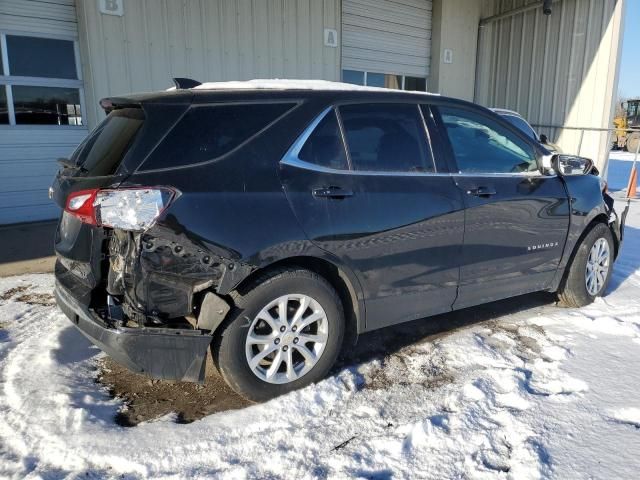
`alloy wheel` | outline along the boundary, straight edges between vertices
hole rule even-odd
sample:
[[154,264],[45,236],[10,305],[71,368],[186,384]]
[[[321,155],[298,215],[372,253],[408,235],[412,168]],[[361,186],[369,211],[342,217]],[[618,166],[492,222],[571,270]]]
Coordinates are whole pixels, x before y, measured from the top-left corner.
[[595,296],[601,291],[605,284],[610,266],[610,249],[609,244],[605,238],[598,238],[591,248],[587,261],[585,275],[585,280],[587,291],[591,296]]
[[314,367],[320,358],[326,346],[328,337],[328,321],[325,311],[315,299],[303,294],[290,294],[276,298],[265,306],[256,316],[249,327],[245,343],[246,358],[251,371],[259,378],[267,383],[282,384],[292,382],[302,377]]

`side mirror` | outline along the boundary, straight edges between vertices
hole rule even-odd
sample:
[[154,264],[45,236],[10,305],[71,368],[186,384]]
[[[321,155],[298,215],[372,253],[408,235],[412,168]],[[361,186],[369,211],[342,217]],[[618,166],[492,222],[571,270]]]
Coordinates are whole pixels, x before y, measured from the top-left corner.
[[559,174],[564,176],[571,175],[582,175],[590,173],[594,166],[593,161],[590,159],[583,157],[561,154],[554,154],[551,160],[552,168]]
[[547,144],[548,142],[548,137],[544,134],[540,134],[540,142],[543,144]]

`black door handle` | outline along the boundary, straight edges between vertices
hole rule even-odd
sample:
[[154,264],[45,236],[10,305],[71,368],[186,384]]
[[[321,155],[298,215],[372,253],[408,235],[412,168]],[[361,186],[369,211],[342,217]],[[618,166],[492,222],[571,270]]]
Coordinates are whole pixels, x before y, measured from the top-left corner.
[[467,190],[467,194],[476,196],[481,197],[488,197],[494,195],[497,193],[494,187],[486,187],[482,186],[480,187],[479,187]]
[[316,197],[341,199],[347,197],[353,196],[353,191],[344,189],[340,187],[336,186],[327,186],[313,189],[312,194]]

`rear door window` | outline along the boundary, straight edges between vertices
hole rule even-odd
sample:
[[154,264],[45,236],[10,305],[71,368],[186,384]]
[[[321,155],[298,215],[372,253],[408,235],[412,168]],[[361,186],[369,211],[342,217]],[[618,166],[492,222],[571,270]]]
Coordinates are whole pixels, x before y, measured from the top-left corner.
[[341,106],[339,110],[353,169],[361,171],[400,172],[434,172],[433,160],[428,147],[424,124],[417,105],[380,103],[382,104],[358,104]]
[[298,159],[318,166],[335,169],[348,169],[348,165],[345,151],[341,136],[339,125],[336,118],[335,112],[332,110],[326,114],[313,131],[298,154]]
[[113,174],[121,163],[128,150],[144,122],[144,114],[141,108],[125,108],[112,111],[77,148],[70,159],[76,164],[82,166],[90,176],[101,176]]
[[446,130],[457,165],[460,172],[481,173],[511,173],[534,172],[538,170],[535,151],[532,145],[528,143],[506,128],[488,117],[473,111],[454,107],[438,107],[439,111]]
[[253,137],[294,107],[295,103],[264,103],[262,104],[228,104],[197,106],[191,107],[144,163],[143,169],[155,169],[191,165],[215,159],[227,154]]

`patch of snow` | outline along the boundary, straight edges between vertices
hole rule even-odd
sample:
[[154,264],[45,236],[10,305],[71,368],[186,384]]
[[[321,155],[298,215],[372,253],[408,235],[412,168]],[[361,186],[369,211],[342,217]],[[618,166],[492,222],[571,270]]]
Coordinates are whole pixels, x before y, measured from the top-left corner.
[[[629,152],[613,151],[610,154],[609,161],[606,174],[609,190],[614,191],[626,191],[635,155],[635,154]],[[640,169],[640,164],[636,166]]]
[[[265,89],[270,90],[309,90],[338,91],[368,91],[392,93],[397,93],[398,90],[390,89],[379,87],[365,86],[346,83],[323,80],[289,79],[276,79],[255,79],[244,81],[233,81],[205,82],[193,88],[193,90],[261,90]],[[404,91],[402,92],[426,95],[436,95],[438,94],[416,91]],[[168,92],[176,89],[175,86],[167,89]]]
[[633,162],[635,158],[635,152],[630,152],[619,150],[612,150],[609,157],[611,160],[628,161]]
[[615,409],[611,410],[609,414],[612,419],[621,423],[628,424],[640,429],[640,408],[629,407],[631,408],[625,408]]

